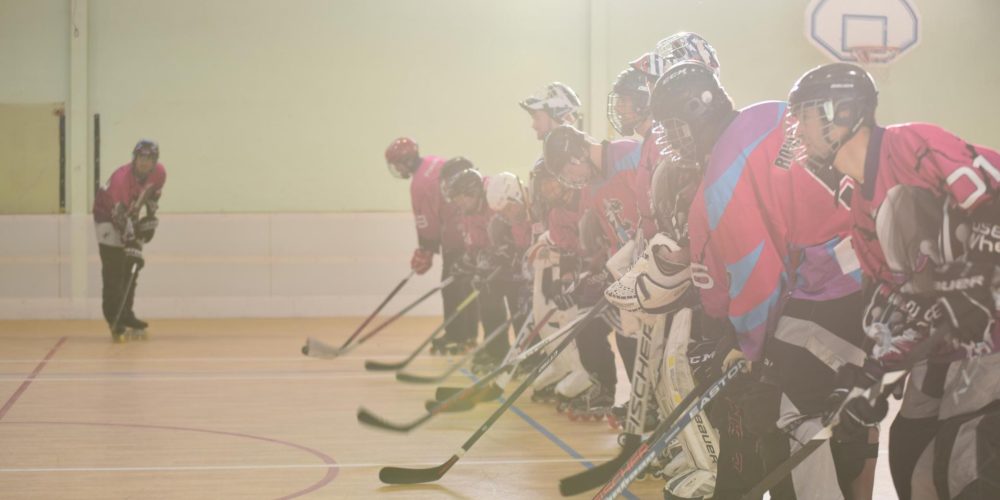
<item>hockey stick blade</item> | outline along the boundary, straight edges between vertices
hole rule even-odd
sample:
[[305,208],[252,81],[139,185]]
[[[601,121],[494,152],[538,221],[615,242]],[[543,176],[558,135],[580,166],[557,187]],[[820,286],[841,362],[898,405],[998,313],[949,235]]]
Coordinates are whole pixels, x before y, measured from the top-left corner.
[[439,375],[435,376],[427,376],[415,375],[400,371],[396,373],[396,377],[397,381],[412,383],[428,384],[441,382],[446,379],[470,359],[473,359],[475,355],[487,349],[496,338],[501,334],[506,334],[507,329],[513,321],[513,318],[509,318],[497,327],[473,350],[466,353],[457,361],[450,366],[446,371]]
[[[478,402],[491,401],[496,399],[502,395],[503,390],[495,384],[490,384],[489,386],[477,391],[470,396],[458,402],[441,409],[436,408],[444,401],[440,399],[436,400],[428,400],[424,407],[429,411],[433,411],[437,410],[441,412],[448,413],[467,411],[475,407]],[[447,396],[444,400],[448,400]]]
[[573,476],[565,477],[560,482],[559,489],[562,496],[572,496],[602,486],[624,465],[626,461],[636,453],[642,443],[641,436],[634,434],[625,434],[625,441],[618,455],[606,462],[593,467]]
[[385,467],[380,470],[379,474],[379,478],[383,483],[390,484],[417,484],[437,481],[459,460],[460,456],[454,454],[448,461],[441,465],[435,467],[419,469],[413,469],[394,467]]
[[335,358],[341,354],[341,349],[335,347],[313,338],[309,337],[306,341],[301,350],[302,354],[311,357],[327,359]]
[[465,308],[477,300],[480,290],[474,290],[458,305],[451,315],[446,318],[408,357],[401,361],[396,363],[383,363],[369,360],[365,362],[365,366],[366,370],[375,371],[392,371],[401,369],[405,367],[422,352],[425,347],[433,342],[441,332],[463,312]]
[[362,407],[358,409],[357,418],[359,422],[377,428],[399,432],[408,432],[412,430],[428,420],[433,416],[433,413],[429,413],[422,416],[416,420],[406,424],[397,424],[383,419],[375,415],[365,408]]
[[[604,309],[607,304],[602,298],[598,305],[579,318],[581,321],[573,322],[566,336],[559,343],[546,357],[513,392],[462,445],[458,452],[453,455],[450,459],[438,467],[427,469],[407,469],[395,467],[385,467],[380,472],[380,479],[387,483],[394,484],[408,484],[434,481],[439,479],[482,437],[516,400],[534,381],[538,376],[565,348],[570,343],[574,341],[579,330],[576,326],[593,318]],[[504,371],[503,367],[493,372],[490,376],[494,378]]]

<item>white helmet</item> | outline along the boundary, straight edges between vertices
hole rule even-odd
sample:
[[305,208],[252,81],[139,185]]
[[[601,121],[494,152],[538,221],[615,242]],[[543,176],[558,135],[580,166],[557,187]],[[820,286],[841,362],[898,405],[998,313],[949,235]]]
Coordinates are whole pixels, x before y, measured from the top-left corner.
[[720,65],[715,49],[702,37],[696,33],[686,32],[679,32],[661,40],[657,43],[655,51],[662,63],[660,69],[664,72],[673,66],[682,62],[695,62],[700,63],[708,67],[719,77]]
[[537,111],[545,111],[551,118],[564,123],[567,117],[571,116],[575,119],[581,104],[579,97],[569,86],[559,82],[552,82],[519,103],[522,108],[530,113]]
[[496,175],[490,176],[486,188],[486,196],[487,202],[491,210],[498,212],[504,209],[511,202],[525,205],[525,193],[521,182],[515,174],[508,172],[503,172]]

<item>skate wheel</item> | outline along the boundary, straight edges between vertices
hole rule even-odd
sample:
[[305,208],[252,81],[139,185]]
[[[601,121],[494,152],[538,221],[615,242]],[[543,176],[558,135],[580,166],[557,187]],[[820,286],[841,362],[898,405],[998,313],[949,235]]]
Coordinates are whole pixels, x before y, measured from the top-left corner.
[[594,421],[595,422],[599,422],[603,420],[604,419],[604,415],[603,415],[597,414],[599,415],[593,415],[592,417]]
[[134,329],[129,331],[129,335],[130,339],[137,340],[141,340],[143,341],[148,340],[148,332],[145,330],[140,330]]
[[639,481],[644,481],[649,478],[648,477],[647,473],[645,471],[638,473],[636,480]]
[[308,357],[309,350],[308,345],[304,345],[303,347],[302,345],[301,351],[303,355],[307,355]]
[[568,412],[568,414],[567,414],[570,421],[574,421],[574,422],[578,420],[578,416],[574,413],[572,412]]
[[118,344],[122,344],[128,342],[128,337],[126,334],[122,333],[123,334],[117,334],[119,335],[112,334],[112,342]]

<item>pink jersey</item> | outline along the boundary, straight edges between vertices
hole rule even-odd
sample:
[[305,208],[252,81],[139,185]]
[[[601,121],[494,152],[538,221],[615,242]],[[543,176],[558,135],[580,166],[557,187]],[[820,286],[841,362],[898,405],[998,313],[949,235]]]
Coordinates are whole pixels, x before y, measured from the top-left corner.
[[547,224],[550,238],[552,242],[561,253],[573,254],[577,254],[581,253],[579,234],[579,222],[582,215],[580,210],[567,207],[554,207],[549,210],[547,218]]
[[633,238],[640,223],[639,196],[638,168],[642,150],[641,143],[633,139],[623,139],[604,143],[601,168],[604,176],[593,181],[582,192],[582,206],[593,210],[598,217],[610,244],[612,253]]
[[703,306],[710,316],[730,319],[744,353],[751,360],[759,360],[766,333],[776,325],[784,300],[791,296],[816,300],[837,298],[860,290],[860,272],[850,267],[850,249],[842,241],[849,231],[849,213],[846,204],[834,202],[833,190],[799,165],[775,166],[784,139],[783,120],[787,104],[780,102],[764,102],[743,109],[718,139],[691,207],[689,226],[694,282],[700,287]]
[[[106,184],[100,189],[96,195],[93,207],[93,215],[95,222],[117,222],[112,220],[112,213],[116,205],[121,204],[127,209],[139,208],[132,206],[142,192],[148,188],[151,192],[147,195],[147,199],[155,201],[160,198],[166,179],[166,172],[163,164],[157,163],[143,182],[136,176],[131,162],[121,166],[113,172]],[[124,229],[116,226],[118,232]]]
[[436,252],[441,248],[446,251],[462,250],[463,246],[463,237],[459,228],[460,216],[458,209],[445,203],[440,189],[440,172],[445,160],[435,156],[426,156],[413,175],[410,188],[412,205],[418,239],[418,243],[421,248]]
[[[945,210],[967,214],[993,200],[1000,184],[1000,153],[990,148],[970,144],[934,124],[910,123],[872,129],[864,169],[864,182],[857,186],[852,197],[854,228],[853,242],[865,273],[894,288],[905,284],[915,272],[919,272],[929,263],[922,250],[928,240],[934,248],[947,237],[938,239],[946,222]],[[1000,345],[1000,321],[993,337],[994,346]],[[895,211],[894,205],[906,207]]]
[[[465,252],[470,255],[474,255],[481,251],[490,247],[491,243],[489,236],[489,224],[491,219],[495,216],[495,212],[490,209],[487,203],[483,200],[480,205],[480,209],[476,213],[470,214],[462,214],[460,226],[463,237]],[[484,190],[489,181],[489,176],[483,176]]]

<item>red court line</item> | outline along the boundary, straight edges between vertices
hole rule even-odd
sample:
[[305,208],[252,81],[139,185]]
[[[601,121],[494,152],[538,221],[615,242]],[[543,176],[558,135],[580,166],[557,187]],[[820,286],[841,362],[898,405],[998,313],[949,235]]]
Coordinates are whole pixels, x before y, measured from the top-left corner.
[[34,378],[38,375],[55,353],[68,338],[63,335],[59,340],[32,372],[0,409],[0,421],[29,386]]

